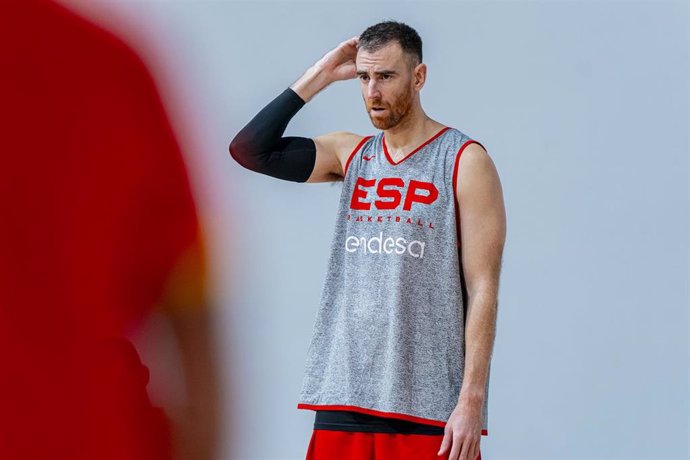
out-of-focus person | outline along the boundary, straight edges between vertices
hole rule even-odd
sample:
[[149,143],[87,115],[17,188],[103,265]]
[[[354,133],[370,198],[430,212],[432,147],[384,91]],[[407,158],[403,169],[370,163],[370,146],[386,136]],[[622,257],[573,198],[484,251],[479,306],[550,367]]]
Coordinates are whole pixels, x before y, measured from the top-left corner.
[[[150,73],[137,55],[121,40],[55,2],[24,0],[4,2],[0,8],[0,109],[2,128],[0,167],[0,459],[215,459],[219,396],[207,285],[207,263],[204,239],[180,148]],[[156,408],[147,391],[149,373],[127,333],[156,309],[169,319],[178,345],[186,398],[183,406]]]

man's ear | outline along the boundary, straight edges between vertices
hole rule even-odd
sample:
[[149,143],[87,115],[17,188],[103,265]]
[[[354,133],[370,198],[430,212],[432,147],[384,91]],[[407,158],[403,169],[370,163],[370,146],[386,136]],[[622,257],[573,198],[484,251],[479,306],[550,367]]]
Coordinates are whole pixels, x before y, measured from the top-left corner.
[[415,89],[419,91],[424,86],[426,78],[427,66],[423,63],[419,63],[415,68],[413,74],[414,74],[414,78],[415,84],[414,82]]

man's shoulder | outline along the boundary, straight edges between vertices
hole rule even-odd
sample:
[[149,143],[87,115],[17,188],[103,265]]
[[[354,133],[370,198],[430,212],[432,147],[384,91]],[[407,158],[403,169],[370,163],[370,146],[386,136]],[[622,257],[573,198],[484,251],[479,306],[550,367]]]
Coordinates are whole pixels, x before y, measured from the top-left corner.
[[325,144],[328,144],[337,157],[340,163],[343,167],[351,155],[360,145],[373,136],[374,135],[364,135],[346,131],[335,131],[318,137],[319,141]]

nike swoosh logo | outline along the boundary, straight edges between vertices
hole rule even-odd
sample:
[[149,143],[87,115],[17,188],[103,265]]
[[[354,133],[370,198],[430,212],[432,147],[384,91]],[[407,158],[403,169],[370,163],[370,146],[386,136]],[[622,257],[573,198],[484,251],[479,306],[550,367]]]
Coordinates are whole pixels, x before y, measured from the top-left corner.
[[370,157],[364,156],[363,157],[364,160],[368,161],[374,158],[377,155],[374,155]]

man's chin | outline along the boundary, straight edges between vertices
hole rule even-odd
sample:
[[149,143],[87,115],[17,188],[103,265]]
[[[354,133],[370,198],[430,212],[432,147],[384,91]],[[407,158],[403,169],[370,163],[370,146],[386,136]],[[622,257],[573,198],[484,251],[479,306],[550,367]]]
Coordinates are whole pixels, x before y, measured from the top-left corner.
[[377,118],[371,117],[370,115],[370,119],[374,127],[378,129],[384,130],[389,128],[389,120],[384,120]]

